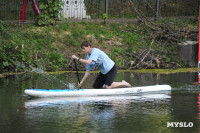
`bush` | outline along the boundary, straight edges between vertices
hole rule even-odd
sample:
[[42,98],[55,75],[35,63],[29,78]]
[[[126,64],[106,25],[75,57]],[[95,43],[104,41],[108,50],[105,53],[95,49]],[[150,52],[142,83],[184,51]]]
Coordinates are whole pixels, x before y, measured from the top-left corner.
[[59,16],[63,17],[61,16],[63,15],[59,12],[63,9],[61,8],[63,4],[62,0],[44,0],[46,1],[42,0],[44,1],[39,1],[39,8],[41,9],[41,13],[42,14],[38,15],[37,20],[37,24],[41,26],[42,25],[52,25],[56,24],[56,19],[57,21]]

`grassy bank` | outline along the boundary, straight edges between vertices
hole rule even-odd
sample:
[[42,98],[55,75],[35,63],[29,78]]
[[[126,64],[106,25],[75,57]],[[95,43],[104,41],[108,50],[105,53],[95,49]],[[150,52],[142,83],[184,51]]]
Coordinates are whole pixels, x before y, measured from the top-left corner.
[[[185,67],[183,65],[177,56],[177,43],[170,43],[163,39],[161,44],[156,41],[152,42],[152,38],[149,37],[152,31],[144,25],[139,23],[135,24],[107,23],[108,24],[83,22],[77,23],[72,22],[60,24],[54,26],[40,27],[30,24],[23,25],[7,24],[0,22],[0,72],[13,71],[23,71],[29,68],[27,64],[32,66],[41,68],[47,71],[70,70],[74,70],[73,61],[70,55],[75,54],[85,59],[85,57],[80,48],[80,44],[85,40],[92,41],[93,47],[97,47],[106,52],[116,63],[119,69],[134,69],[134,67],[138,62],[142,60],[142,54],[149,50],[151,44],[151,53],[153,58],[159,57],[158,62],[152,60],[152,66],[144,65],[140,68],[162,68]],[[169,21],[177,28],[184,28],[188,30],[198,30],[198,22],[190,19],[190,20]],[[78,66],[84,71],[85,65],[81,64]],[[180,42],[188,38],[178,38],[179,43]],[[161,65],[157,65],[159,61]],[[159,23],[163,23],[161,20]]]

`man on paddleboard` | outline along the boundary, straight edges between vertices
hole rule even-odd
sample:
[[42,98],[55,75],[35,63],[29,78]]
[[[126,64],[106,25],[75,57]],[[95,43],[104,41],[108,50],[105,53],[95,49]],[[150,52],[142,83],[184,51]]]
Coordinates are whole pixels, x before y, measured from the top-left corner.
[[107,54],[104,53],[104,52],[97,48],[92,48],[91,43],[88,41],[84,41],[81,45],[81,47],[84,53],[88,55],[87,56],[86,59],[82,59],[76,56],[77,55],[72,55],[72,58],[76,59],[82,63],[85,63],[86,65],[86,71],[84,76],[79,84],[79,86],[80,88],[89,75],[91,70],[96,66],[98,66],[100,70],[100,72],[93,85],[93,88],[115,88],[120,86],[124,86],[128,87],[132,86],[130,84],[123,80],[122,82],[114,82],[114,80],[117,74],[117,69],[114,61],[109,58]]

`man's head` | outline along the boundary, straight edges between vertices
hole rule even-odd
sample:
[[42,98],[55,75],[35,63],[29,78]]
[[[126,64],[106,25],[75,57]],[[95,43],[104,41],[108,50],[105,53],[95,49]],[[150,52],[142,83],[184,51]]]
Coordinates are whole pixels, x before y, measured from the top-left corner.
[[91,43],[89,41],[85,41],[81,44],[81,48],[90,46],[91,48]]
[[88,54],[91,53],[92,47],[90,42],[88,41],[84,41],[81,45],[81,47],[84,53]]

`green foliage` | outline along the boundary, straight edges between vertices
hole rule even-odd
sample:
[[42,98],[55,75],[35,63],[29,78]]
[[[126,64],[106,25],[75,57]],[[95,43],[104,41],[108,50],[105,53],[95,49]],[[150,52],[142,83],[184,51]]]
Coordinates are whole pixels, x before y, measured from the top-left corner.
[[63,67],[65,60],[63,55],[57,51],[49,53],[45,56],[47,56],[46,62],[48,62],[49,66],[50,68],[51,66],[51,70],[61,70],[62,66]]
[[[71,69],[71,62],[70,62],[72,54],[81,54],[80,44],[85,40],[88,40],[92,42],[93,47],[97,47],[101,49],[107,53],[109,57],[113,59],[119,67],[127,67],[127,63],[135,59],[134,53],[148,49],[151,43],[152,39],[149,39],[149,35],[151,31],[147,28],[143,27],[133,24],[128,24],[108,23],[104,25],[100,23],[73,23],[61,24],[54,26],[49,26],[39,27],[31,24],[23,25],[6,24],[1,21],[0,22],[0,71],[23,71],[25,68],[25,64],[26,62],[35,67],[40,67],[46,71],[67,70]],[[180,64],[177,55],[177,44],[166,43],[164,39],[162,43],[159,43],[155,40],[151,47],[154,55],[162,56],[162,61],[166,63],[177,62]],[[196,24],[190,28],[198,31],[198,24]],[[188,25],[196,23],[192,21],[187,21]],[[186,25],[182,21],[180,25]]]
[[37,20],[37,24],[41,26],[42,25],[53,25],[57,22],[55,21],[58,20],[59,14],[62,18],[62,14],[59,12],[63,9],[61,7],[64,5],[62,1],[63,0],[47,0],[43,1],[39,1],[39,8],[41,9],[41,13],[42,14],[38,15]]
[[57,26],[58,31],[60,32],[64,31],[68,31],[70,26],[67,24],[61,24]]
[[106,13],[104,13],[103,16],[104,23],[105,25],[108,17]]
[[[52,31],[52,28],[46,28],[41,33],[40,28],[35,27],[31,25],[25,25],[21,27],[11,25],[7,25],[7,29],[6,27],[5,34],[7,34],[10,36],[0,36],[1,37],[0,50],[0,61],[3,63],[0,63],[0,70],[9,71],[21,71],[25,69],[25,64],[27,63],[35,67],[43,67],[44,69],[50,71],[61,70],[65,61],[66,61],[63,54],[59,52],[59,47],[55,46],[53,46],[53,42],[54,38],[51,34],[47,34],[47,32]],[[0,25],[1,29],[3,29],[5,25],[1,24]]]
[[114,60],[117,66],[122,67],[124,67],[125,63],[124,65],[123,60],[125,57],[126,53],[122,48],[118,47],[114,47],[111,52],[107,52],[108,56]]
[[116,53],[124,57],[125,56],[125,52],[122,48],[114,47],[112,50],[113,53]]
[[4,22],[0,20],[0,31],[4,31],[5,29],[5,23]]
[[127,32],[119,32],[117,33],[122,39],[122,43],[127,45],[126,50],[126,51],[132,53],[130,52],[136,51],[145,44],[141,43],[143,42],[138,41],[139,39],[139,35],[137,33]]

